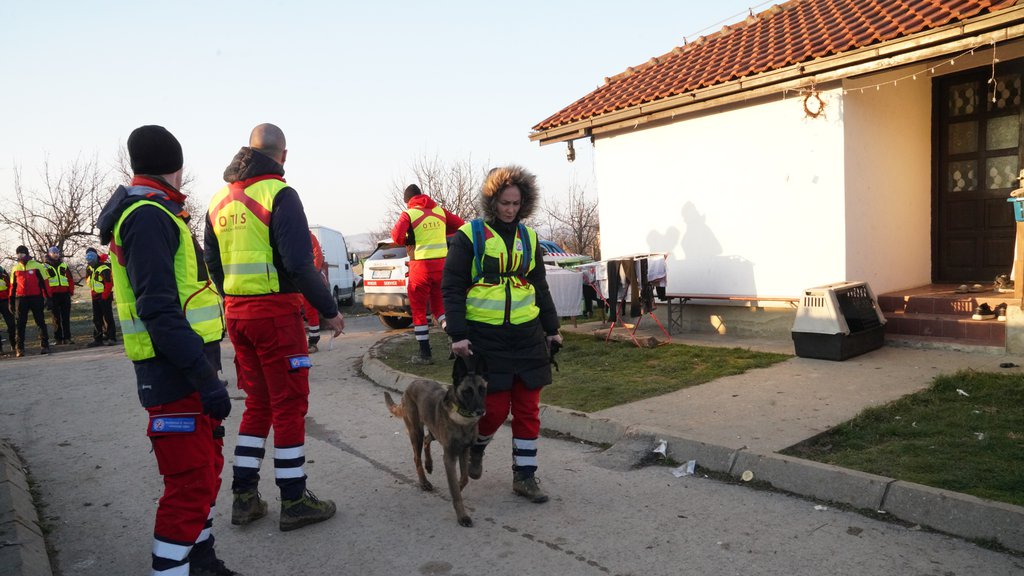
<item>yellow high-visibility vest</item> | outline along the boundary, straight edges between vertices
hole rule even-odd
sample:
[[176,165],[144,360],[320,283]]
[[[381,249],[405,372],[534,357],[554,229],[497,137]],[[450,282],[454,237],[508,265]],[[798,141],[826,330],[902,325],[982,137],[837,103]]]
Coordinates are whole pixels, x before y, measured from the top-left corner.
[[409,216],[415,241],[415,245],[413,253],[413,259],[420,260],[443,258],[447,257],[446,224],[446,216],[444,210],[436,205],[433,209],[425,210],[418,208],[410,208],[405,211]]
[[225,324],[221,299],[209,277],[205,262],[191,233],[183,219],[173,214],[163,206],[153,201],[143,200],[133,204],[125,210],[115,225],[111,251],[111,265],[114,287],[114,296],[127,356],[134,361],[145,360],[156,356],[156,352],[146,326],[137,313],[136,298],[121,257],[121,227],[126,217],[140,207],[150,205],[158,207],[174,221],[179,231],[179,245],[173,259],[178,296],[182,311],[191,328],[207,343],[222,340]]
[[67,276],[68,265],[64,262],[60,262],[56,267],[48,264],[45,265],[49,274],[49,285],[52,287],[69,287],[69,282]]
[[113,269],[109,263],[99,263],[93,270],[90,279],[89,285],[92,292],[99,294],[103,293],[104,289],[102,277],[102,272]]
[[[532,253],[524,258],[524,239],[532,250],[537,244],[537,234],[532,228],[522,226],[517,230],[511,253],[506,250],[505,242],[488,224],[484,224],[484,244],[480,266],[475,257],[472,266],[472,276],[475,280],[467,293],[466,310],[466,320],[501,326],[507,321],[513,324],[522,324],[539,317],[539,308],[536,303],[534,286],[526,280],[526,275],[538,265]],[[459,228],[473,243],[475,253],[479,248],[472,230],[472,221]],[[526,230],[526,239],[521,236],[521,230]]]
[[275,196],[288,185],[275,176],[255,182],[245,189],[238,183],[230,184],[219,191],[212,199],[209,210],[209,219],[218,241],[224,274],[224,295],[262,295],[280,292],[280,281],[273,260],[273,252],[270,240],[270,218]]

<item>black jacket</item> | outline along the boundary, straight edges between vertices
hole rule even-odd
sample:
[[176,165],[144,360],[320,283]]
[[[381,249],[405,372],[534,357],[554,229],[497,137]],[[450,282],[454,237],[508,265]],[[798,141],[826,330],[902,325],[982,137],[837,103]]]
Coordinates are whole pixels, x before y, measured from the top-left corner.
[[[169,403],[184,397],[206,386],[219,385],[218,373],[220,366],[220,342],[205,343],[190,326],[184,315],[178,294],[174,263],[174,256],[179,247],[180,237],[178,226],[158,207],[142,206],[127,217],[121,227],[120,260],[124,265],[128,279],[136,298],[136,309],[152,340],[157,355],[151,359],[134,362],[140,402],[146,407]],[[154,201],[165,207],[173,214],[184,213],[183,207],[167,198],[163,191],[145,186],[119,186],[102,211],[97,223],[103,245],[111,243],[114,226],[128,207],[143,199]],[[193,237],[192,243],[199,262],[203,261],[201,249]],[[208,279],[205,267],[199,266],[200,279]]]
[[[523,324],[506,324],[499,326],[466,320],[466,296],[472,284],[473,243],[469,237],[460,231],[452,237],[442,279],[442,288],[447,326],[446,331],[453,341],[469,338],[474,355],[479,355],[486,362],[488,377],[488,389],[494,391],[509,390],[516,375],[520,377],[528,388],[535,389],[551,383],[550,364],[545,335],[558,334],[559,320],[547,282],[540,245],[533,247],[535,265],[526,278],[535,289],[535,301],[540,310],[539,318]],[[507,251],[511,251],[518,223],[506,224],[496,220],[488,223],[505,242]]]
[[[326,318],[332,318],[338,315],[337,303],[313,263],[313,251],[307,219],[299,196],[293,188],[287,186],[275,196],[270,219],[270,239],[275,267],[278,272],[281,293],[300,293]],[[224,179],[228,184],[266,175],[284,176],[283,166],[267,156],[249,147],[243,147],[225,170]],[[207,264],[218,289],[223,294],[224,275],[218,240],[207,215],[207,222],[204,239]]]

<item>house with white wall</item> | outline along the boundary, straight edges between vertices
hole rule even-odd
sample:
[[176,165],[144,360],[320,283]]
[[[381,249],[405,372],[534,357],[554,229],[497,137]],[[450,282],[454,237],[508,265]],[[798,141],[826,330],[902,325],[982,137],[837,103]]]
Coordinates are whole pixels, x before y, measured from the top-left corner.
[[[534,126],[530,138],[544,145],[589,140],[594,148],[603,255],[668,252],[668,293],[799,296],[805,288],[847,280],[868,282],[876,295],[980,285],[996,299],[992,279],[1012,269],[1016,223],[1007,199],[1024,165],[1022,82],[1024,75],[1024,6],[1006,0],[790,0],[605,79],[606,83]],[[962,339],[997,329],[901,316],[905,309],[887,313],[894,328],[902,321]]]

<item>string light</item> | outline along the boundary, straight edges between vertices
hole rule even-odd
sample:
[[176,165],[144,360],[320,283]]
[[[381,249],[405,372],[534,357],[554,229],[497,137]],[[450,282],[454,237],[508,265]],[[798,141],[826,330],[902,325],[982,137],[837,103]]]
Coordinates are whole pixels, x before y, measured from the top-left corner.
[[[899,82],[910,79],[916,81],[918,76],[928,74],[934,75],[937,68],[946,65],[955,66],[957,60],[967,56],[974,55],[976,50],[982,49],[980,44],[971,48],[955,56],[948,61],[922,69],[890,81],[887,81],[872,85],[862,87],[842,90],[844,95],[848,94],[855,90],[862,94],[867,89],[874,88],[880,92],[881,86],[890,84],[895,88]],[[995,89],[997,84],[995,67],[999,60],[996,56],[996,41],[991,39],[990,44],[992,48],[992,73],[988,83],[992,86],[993,100],[994,103],[996,98]],[[806,88],[787,89],[783,90],[783,99],[785,99],[787,92],[792,91],[802,94],[808,93],[808,89]],[[811,92],[815,89],[812,81]]]

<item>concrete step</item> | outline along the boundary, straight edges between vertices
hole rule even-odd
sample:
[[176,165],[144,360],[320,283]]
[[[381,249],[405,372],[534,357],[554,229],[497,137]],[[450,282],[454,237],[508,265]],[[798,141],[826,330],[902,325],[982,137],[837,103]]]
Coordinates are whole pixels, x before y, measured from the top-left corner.
[[886,316],[893,312],[953,315],[970,317],[978,305],[986,303],[993,309],[1001,303],[1006,303],[1012,300],[1012,294],[1000,293],[991,290],[985,292],[936,296],[924,295],[883,295],[878,297],[879,307]]
[[1006,339],[1006,322],[995,320],[972,320],[973,306],[970,313],[920,313],[900,311],[883,312],[887,320],[886,329],[887,338],[899,335],[945,339],[971,345],[1005,347]]

